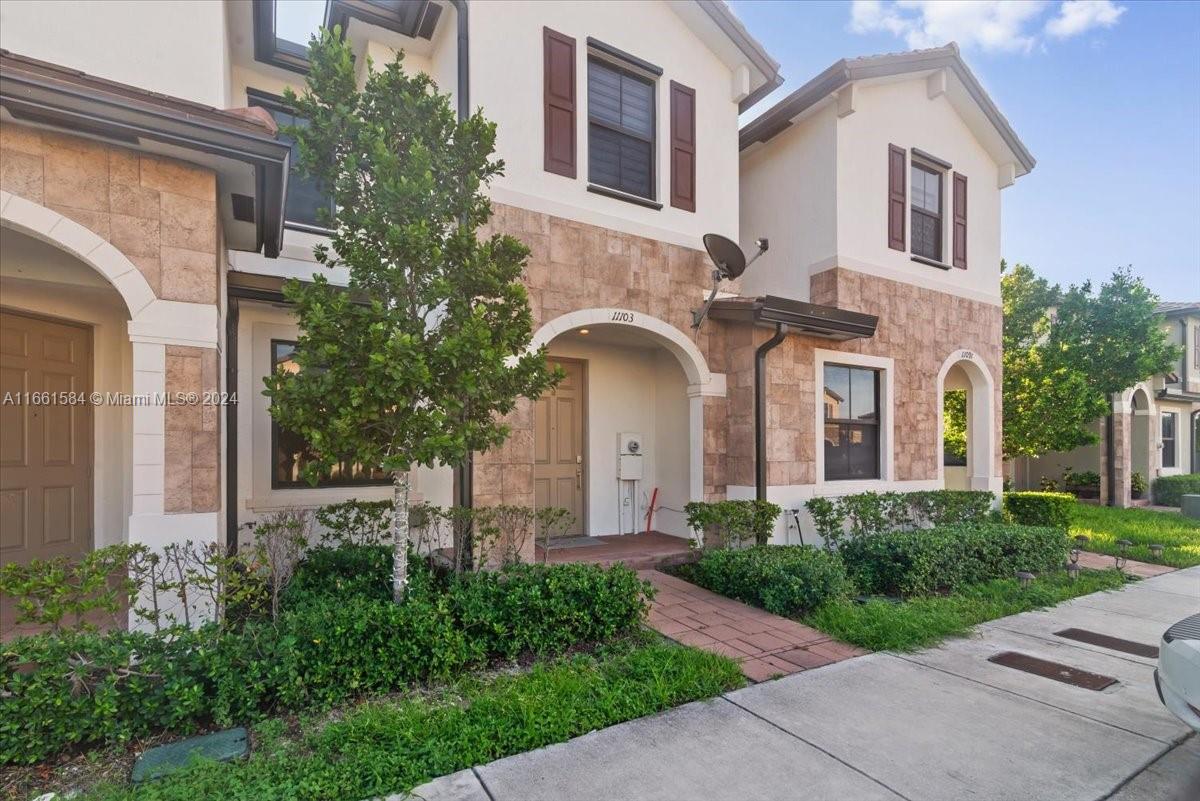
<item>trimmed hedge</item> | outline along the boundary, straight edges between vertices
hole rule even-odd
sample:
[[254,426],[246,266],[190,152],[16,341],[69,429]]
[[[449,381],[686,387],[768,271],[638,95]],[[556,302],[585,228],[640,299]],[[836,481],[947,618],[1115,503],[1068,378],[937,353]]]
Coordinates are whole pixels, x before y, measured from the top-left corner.
[[[126,741],[164,730],[187,734],[210,722],[224,726],[258,719],[272,711],[322,708],[366,693],[393,691],[418,681],[446,677],[494,658],[561,651],[577,643],[601,640],[637,628],[646,610],[649,587],[624,565],[606,569],[593,565],[535,565],[441,580],[414,561],[405,603],[392,604],[379,570],[379,549],[364,548],[345,553],[319,553],[298,572],[277,622],[252,620],[236,632],[211,626],[173,631],[171,638],[126,631],[31,636],[7,643],[0,659],[0,763],[33,763],[80,744]],[[363,575],[346,585],[347,573],[365,564]],[[382,600],[376,584],[382,581],[385,588]]]
[[987,518],[995,496],[990,491],[930,490],[910,492],[865,492],[830,498],[818,497],[808,500],[805,505],[812,516],[817,533],[827,545],[835,547],[844,536],[859,537],[897,530],[981,522]]
[[1069,528],[1077,507],[1076,497],[1068,493],[1046,492],[1010,492],[1003,495],[1004,510],[1011,520],[1019,525],[1038,526],[1049,526],[1065,530]]
[[1165,476],[1155,479],[1152,486],[1153,501],[1156,505],[1180,507],[1182,503],[1181,497],[1186,494],[1200,494],[1200,472],[1180,475]]
[[740,550],[720,550],[707,552],[699,561],[680,569],[682,577],[714,592],[753,604],[773,613],[786,616],[800,615],[828,601],[848,596],[852,589],[844,565],[837,555],[808,546],[781,546],[763,545]]
[[861,591],[870,594],[909,596],[953,591],[965,585],[1000,578],[1012,578],[1016,571],[1044,572],[1058,569],[1065,561],[1070,542],[1066,532],[1060,528],[997,524],[973,524],[912,531],[901,531],[853,539],[843,544],[839,552],[851,577]]

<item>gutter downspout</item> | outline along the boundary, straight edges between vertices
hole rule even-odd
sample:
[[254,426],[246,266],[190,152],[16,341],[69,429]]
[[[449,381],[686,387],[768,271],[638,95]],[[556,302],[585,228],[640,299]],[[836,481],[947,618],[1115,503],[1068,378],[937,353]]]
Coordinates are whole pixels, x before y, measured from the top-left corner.
[[1114,435],[1115,431],[1115,410],[1110,397],[1110,411],[1106,418],[1105,441],[1106,447],[1108,500],[1106,505],[1115,506],[1116,494],[1115,457]]
[[[457,115],[460,123],[470,117],[469,34],[469,16],[467,0],[450,0],[456,12],[457,22]],[[473,507],[473,453],[468,453],[462,464],[454,468],[454,480],[456,500],[458,505],[469,508]]]
[[756,349],[754,366],[755,388],[755,465],[756,499],[766,501],[767,479],[766,440],[766,379],[765,370],[767,353],[783,342],[788,332],[788,326],[783,323],[776,323],[775,334]]
[[[237,459],[238,455],[237,432],[237,403],[227,403],[225,409],[226,435],[226,488],[225,492],[226,532],[226,548],[229,553],[236,553],[238,546],[238,516],[237,512],[238,492]],[[227,294],[225,345],[226,368],[225,375],[225,390],[231,397],[236,395],[238,374],[238,339],[239,299]]]

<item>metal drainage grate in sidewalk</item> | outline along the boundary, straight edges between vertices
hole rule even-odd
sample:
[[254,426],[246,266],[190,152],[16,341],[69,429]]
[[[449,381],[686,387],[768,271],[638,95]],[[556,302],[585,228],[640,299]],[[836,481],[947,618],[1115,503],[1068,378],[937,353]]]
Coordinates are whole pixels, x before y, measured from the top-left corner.
[[1157,658],[1159,654],[1159,647],[1124,639],[1088,630],[1076,628],[1068,628],[1055,632],[1056,636],[1129,654],[1149,658]]
[[1016,652],[1004,651],[989,657],[987,661],[1089,690],[1099,691],[1117,683],[1117,679],[1076,668],[1063,664]]

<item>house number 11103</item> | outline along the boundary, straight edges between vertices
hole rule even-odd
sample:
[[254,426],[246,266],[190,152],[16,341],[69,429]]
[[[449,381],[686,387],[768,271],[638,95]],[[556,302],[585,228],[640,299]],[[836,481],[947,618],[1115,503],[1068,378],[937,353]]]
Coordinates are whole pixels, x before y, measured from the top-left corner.
[[635,319],[634,313],[627,311],[612,311],[611,321],[626,323],[633,323]]

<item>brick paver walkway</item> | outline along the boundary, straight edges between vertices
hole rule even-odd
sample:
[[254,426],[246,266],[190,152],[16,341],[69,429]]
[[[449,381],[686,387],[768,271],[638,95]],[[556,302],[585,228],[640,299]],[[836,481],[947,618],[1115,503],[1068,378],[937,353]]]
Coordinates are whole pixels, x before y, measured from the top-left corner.
[[673,640],[733,658],[740,663],[743,673],[753,681],[761,681],[780,675],[786,675],[844,660],[867,652],[831,638],[818,630],[722,596],[656,570],[641,570],[639,575],[653,584],[658,591],[650,609],[648,622],[651,627]]
[[[1139,578],[1148,578],[1175,571],[1177,568],[1171,566],[1144,562],[1132,560],[1128,560],[1123,571]],[[1115,568],[1115,563],[1114,557],[1110,555],[1090,552],[1081,552],[1078,563],[1083,568],[1100,570]]]

